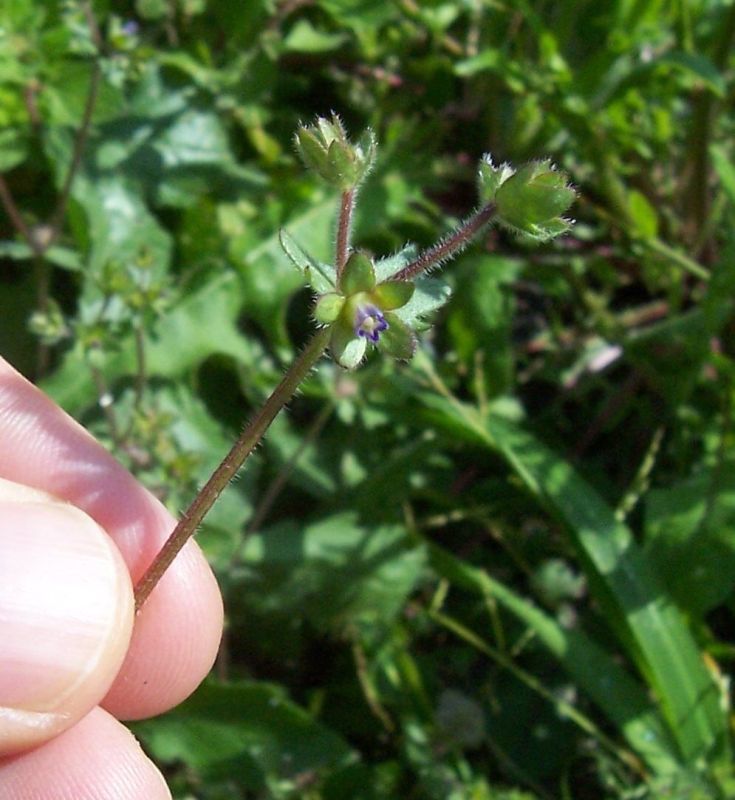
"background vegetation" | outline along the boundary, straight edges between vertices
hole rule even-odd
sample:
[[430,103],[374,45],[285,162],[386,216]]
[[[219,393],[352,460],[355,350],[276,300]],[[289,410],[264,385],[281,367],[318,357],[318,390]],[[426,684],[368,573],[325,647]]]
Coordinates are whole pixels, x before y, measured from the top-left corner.
[[735,169],[731,160],[733,5],[719,0],[521,0],[397,0],[136,0],[14,1],[0,9],[0,351],[86,425],[176,512],[185,506],[309,333],[311,300],[277,244],[280,227],[327,260],[332,250],[335,201],[297,161],[291,143],[296,124],[335,109],[354,134],[373,126],[381,144],[379,165],[361,192],[355,242],[383,255],[411,240],[426,245],[474,206],[474,168],[481,153],[516,163],[549,155],[570,173],[580,192],[573,235],[533,250],[496,229],[445,271],[455,291],[413,362],[402,367],[377,357],[353,374],[324,362],[207,521],[200,538],[225,592],[229,625],[214,675],[193,697],[166,717],[134,726],[147,749],[164,769],[177,798],[515,798],[733,798],[729,696],[735,584],[735,487],[732,446]]

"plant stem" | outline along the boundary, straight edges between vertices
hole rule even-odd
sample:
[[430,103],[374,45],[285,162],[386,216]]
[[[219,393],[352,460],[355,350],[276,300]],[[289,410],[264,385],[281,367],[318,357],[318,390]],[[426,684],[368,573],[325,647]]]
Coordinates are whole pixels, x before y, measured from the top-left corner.
[[[700,88],[694,91],[691,116],[692,121],[689,138],[689,179],[684,195],[687,199],[689,217],[690,237],[693,241],[708,219],[710,201],[709,191],[710,169],[710,161],[709,148],[714,136],[716,119],[721,103],[709,89]],[[735,37],[735,5],[731,5],[719,30],[712,55],[712,62],[719,72],[724,72]]]
[[291,398],[323,353],[329,340],[330,330],[325,327],[316,333],[288,370],[281,381],[249,424],[186,511],[167,540],[135,587],[135,599],[136,611],[140,610],[153,589],[184,545],[193,534],[219,496],[261,440],[270,425],[280,411]]
[[419,255],[415,260],[391,277],[391,280],[406,281],[413,279],[431,267],[459,253],[473,238],[493,217],[496,211],[496,204],[491,202],[484,206],[462,224],[451,234]]
[[338,283],[349,255],[349,240],[352,216],[354,208],[354,200],[355,190],[351,189],[342,193],[340,205],[336,245],[336,257],[335,266]]
[[708,281],[710,278],[710,273],[703,266],[693,259],[683,253],[668,245],[660,239],[656,238],[648,238],[639,240],[642,245],[648,249],[670,260],[679,266],[685,271],[702,281]]
[[45,249],[53,243],[59,235],[63,222],[70,197],[73,183],[81,164],[101,83],[102,71],[99,60],[95,60],[92,67],[89,87],[82,119],[74,140],[72,156],[67,173],[53,212],[48,223],[51,230],[48,244]]
[[26,241],[34,254],[38,255],[39,251],[35,242],[32,232],[26,224],[15,202],[12,194],[7,184],[3,175],[0,175],[0,201],[12,224],[15,229]]

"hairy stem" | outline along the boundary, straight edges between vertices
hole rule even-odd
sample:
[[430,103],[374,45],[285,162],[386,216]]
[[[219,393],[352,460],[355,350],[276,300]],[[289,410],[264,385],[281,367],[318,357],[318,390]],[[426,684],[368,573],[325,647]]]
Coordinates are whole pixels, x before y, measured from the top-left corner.
[[485,225],[489,223],[495,214],[496,206],[493,202],[484,206],[461,225],[451,234],[433,246],[424,251],[413,261],[393,276],[391,280],[407,281],[413,279],[433,266],[459,253]]
[[336,245],[336,255],[335,266],[338,282],[349,256],[349,240],[352,217],[354,206],[354,200],[355,190],[351,189],[342,193],[340,205]]
[[330,330],[325,327],[316,333],[288,370],[279,384],[249,424],[183,515],[179,522],[135,588],[135,600],[136,610],[140,610],[153,589],[184,545],[194,533],[219,496],[261,440],[270,425],[280,411],[291,398],[323,353],[329,340]]

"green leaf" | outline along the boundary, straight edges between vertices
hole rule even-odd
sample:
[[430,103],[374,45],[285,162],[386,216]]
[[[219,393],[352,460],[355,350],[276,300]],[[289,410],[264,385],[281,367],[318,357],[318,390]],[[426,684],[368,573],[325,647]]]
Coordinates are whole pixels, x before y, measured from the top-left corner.
[[317,722],[307,711],[290,701],[282,688],[271,684],[242,681],[225,685],[210,681],[201,686],[194,695],[166,715],[153,721],[136,723],[135,731],[156,759],[165,763],[183,761],[204,781],[229,779],[244,788],[260,791],[271,782],[297,779],[304,773],[344,765],[355,759],[353,752],[341,737]]
[[461,77],[471,77],[483,71],[498,71],[502,69],[504,60],[501,49],[489,48],[472,57],[455,62],[454,69],[457,75]]
[[393,313],[414,330],[424,330],[429,327],[428,318],[449,301],[451,290],[447,284],[439,279],[423,278],[415,282],[415,290],[408,303]]
[[693,763],[700,758],[727,758],[729,749],[726,717],[722,710],[718,688],[704,665],[701,654],[676,607],[627,527],[618,521],[612,511],[592,488],[573,468],[520,426],[495,416],[482,419],[471,407],[433,395],[422,395],[422,402],[436,410],[469,438],[503,456],[537,501],[563,522],[588,571],[590,586],[641,673],[651,684],[684,761]]
[[[226,429],[211,413],[200,397],[181,381],[153,388],[156,413],[170,415],[171,422],[168,429],[177,452],[197,459],[192,475],[197,486],[203,485],[231,447],[236,431]],[[213,568],[225,570],[229,569],[235,550],[242,542],[242,530],[252,513],[259,472],[259,458],[250,458],[246,469],[242,470],[237,479],[217,500],[197,534],[197,540]],[[197,489],[187,487],[186,495],[173,486],[168,504],[176,513],[190,501]]]
[[[285,316],[289,299],[295,290],[302,286],[303,279],[294,273],[283,258],[280,233],[276,231],[261,241],[253,243],[251,236],[237,238],[230,243],[230,252],[236,263],[244,284],[243,298],[245,311],[249,313],[283,344],[290,344],[285,325]],[[289,248],[293,254],[293,244],[297,239],[311,255],[315,263],[321,264],[331,256],[333,241],[333,225],[335,200],[331,198],[322,202],[316,202],[304,212],[286,221],[290,233]],[[318,269],[309,271],[309,277],[318,283]],[[328,291],[334,288],[319,282],[320,291]]]
[[279,234],[279,241],[282,248],[289,259],[304,275],[307,281],[317,293],[329,293],[334,291],[336,286],[336,272],[333,265],[320,262],[310,256],[295,240],[286,229],[280,229]]
[[629,191],[628,200],[630,211],[630,217],[635,227],[637,234],[645,239],[654,238],[658,235],[658,218],[655,210],[644,194],[634,189]]
[[651,60],[646,66],[651,69],[661,66],[667,66],[679,70],[700,82],[719,98],[725,98],[727,91],[725,79],[708,57],[700,53],[689,53],[676,51],[667,53]]
[[712,158],[714,166],[723,188],[732,206],[735,206],[735,166],[725,150],[721,145],[714,144],[710,146],[710,154]]
[[20,130],[9,128],[0,131],[0,172],[4,173],[9,171],[24,161],[28,157],[29,144],[27,136]]
[[468,369],[473,368],[480,356],[483,360],[487,394],[493,396],[500,395],[511,389],[515,358],[512,349],[512,329],[515,304],[511,283],[517,279],[523,265],[522,261],[495,255],[471,255],[463,258],[456,268],[456,289],[448,308],[448,328],[454,349],[461,361]]
[[169,13],[169,3],[165,0],[136,0],[135,7],[137,12],[143,19],[152,20],[158,20],[166,17]]
[[528,627],[554,656],[585,693],[599,706],[610,720],[619,727],[628,742],[655,772],[673,772],[677,766],[676,746],[658,714],[652,707],[644,687],[629,675],[616,661],[612,654],[603,648],[579,628],[567,629],[542,610],[484,571],[470,565],[436,544],[430,543],[428,547],[429,563],[436,572],[455,586],[499,602]]
[[336,33],[328,33],[315,28],[307,19],[299,19],[294,25],[284,39],[283,46],[286,51],[309,53],[325,53],[338,49],[349,40],[344,32]]
[[418,248],[413,244],[409,244],[397,252],[384,258],[377,260],[375,264],[376,278],[379,284],[380,283],[390,280],[394,275],[413,261],[418,255]]
[[[76,272],[82,270],[83,266],[80,254],[76,251],[60,245],[53,245],[44,252],[44,258],[50,263],[70,271]],[[20,241],[7,241],[0,241],[0,256],[21,261],[32,260],[35,255],[27,243]]]
[[87,234],[90,240],[89,269],[85,276],[88,282],[96,281],[104,268],[111,264],[134,264],[141,260],[145,261],[152,274],[158,276],[165,274],[169,265],[172,245],[171,236],[150,212],[134,187],[129,183],[114,177],[106,177],[93,181],[84,174],[79,174],[74,185],[73,196],[85,210],[88,220]]
[[[237,329],[242,300],[241,287],[236,277],[229,272],[219,275],[200,289],[184,298],[163,317],[145,338],[147,374],[171,378],[180,376],[214,353],[225,354],[248,363],[251,359],[252,347]],[[43,389],[63,407],[76,415],[96,401],[97,391],[83,351],[78,346],[65,354],[59,368],[42,382]],[[108,355],[101,369],[109,385],[114,386],[117,379],[136,373],[135,344],[132,335],[119,342],[119,350]]]
[[671,594],[686,613],[698,618],[725,601],[730,596],[735,584],[735,463],[728,459],[717,469],[707,468],[686,480],[669,487],[652,490],[646,495],[646,553],[656,565]]
[[275,527],[249,538],[242,553],[247,575],[241,590],[245,604],[281,616],[300,615],[322,630],[341,631],[344,625],[359,622],[388,626],[401,612],[407,597],[417,584],[425,564],[424,548],[414,546],[401,526],[389,525],[361,525],[353,513],[343,513],[327,517],[305,527],[297,534],[291,525]]

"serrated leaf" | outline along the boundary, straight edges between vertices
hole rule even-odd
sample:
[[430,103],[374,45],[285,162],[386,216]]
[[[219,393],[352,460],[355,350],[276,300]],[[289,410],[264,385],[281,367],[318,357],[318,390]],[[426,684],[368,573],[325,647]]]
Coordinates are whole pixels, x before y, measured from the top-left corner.
[[394,312],[401,320],[415,330],[426,329],[429,325],[427,317],[442,307],[449,299],[451,295],[451,288],[444,282],[438,279],[430,278],[422,278],[415,283],[415,291],[407,304]]
[[322,263],[310,256],[287,231],[282,228],[279,232],[279,242],[284,252],[295,267],[304,274],[307,281],[317,293],[324,294],[334,292],[336,284],[336,272],[333,265]]
[[413,261],[418,255],[418,248],[413,244],[408,244],[399,251],[391,255],[376,261],[375,265],[376,280],[380,283],[390,279],[402,269]]

